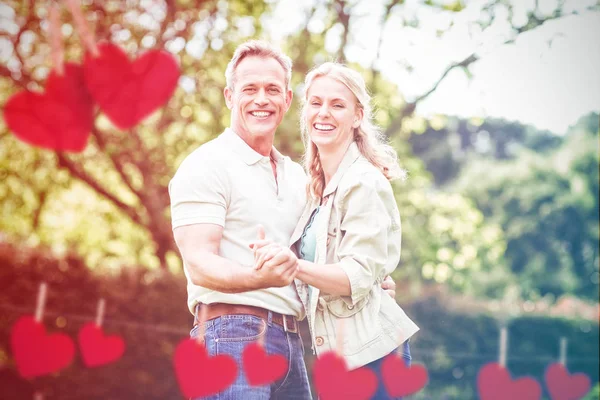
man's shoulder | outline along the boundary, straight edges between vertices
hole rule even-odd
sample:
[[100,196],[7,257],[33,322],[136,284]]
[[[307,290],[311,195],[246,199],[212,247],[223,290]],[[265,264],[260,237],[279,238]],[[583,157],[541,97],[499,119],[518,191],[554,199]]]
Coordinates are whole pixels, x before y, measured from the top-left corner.
[[298,162],[293,161],[289,156],[285,156],[286,163],[286,167],[289,168],[290,174],[297,178],[302,178],[306,180],[307,176],[302,165]]
[[185,170],[189,169],[194,170],[201,166],[208,167],[213,167],[221,165],[228,159],[228,155],[230,152],[219,137],[217,137],[199,146],[184,158],[179,167],[178,170]]

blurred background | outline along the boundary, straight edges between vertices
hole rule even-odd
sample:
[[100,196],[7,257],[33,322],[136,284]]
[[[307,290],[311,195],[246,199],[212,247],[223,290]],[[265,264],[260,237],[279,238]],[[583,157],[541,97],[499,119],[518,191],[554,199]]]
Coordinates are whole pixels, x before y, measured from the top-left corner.
[[[222,94],[225,67],[237,45],[250,38],[265,38],[279,45],[294,60],[293,83],[295,99],[276,136],[277,149],[298,161],[303,153],[298,118],[303,77],[312,66],[328,60],[342,61],[362,72],[373,95],[378,120],[410,177],[394,186],[403,222],[402,260],[394,275],[398,286],[397,300],[422,329],[411,342],[414,362],[428,367],[430,383],[412,399],[475,399],[477,370],[486,363],[498,361],[500,329],[508,331],[507,366],[513,377],[534,376],[544,388],[544,369],[559,359],[561,338],[565,344],[562,358],[570,372],[585,372],[595,387],[586,399],[598,399],[599,231],[600,2],[579,0],[280,0],[251,1],[135,0],[82,0],[82,10],[98,40],[111,40],[134,58],[149,49],[166,49],[180,62],[181,74],[177,89],[167,104],[131,130],[119,131],[99,112],[88,144],[82,153],[60,153],[24,144],[0,121],[0,399],[31,399],[36,391],[46,399],[180,399],[171,357],[177,344],[187,336],[193,320],[186,307],[186,287],[181,262],[171,233],[167,184],[182,160],[197,147],[220,134],[230,119]],[[94,320],[98,299],[106,299],[105,333],[124,337],[127,351],[119,361],[99,368],[86,368],[78,354],[70,367],[49,376],[26,380],[17,374],[10,347],[10,328],[19,317],[34,312],[39,282],[49,283],[44,322],[49,332],[65,332],[74,339],[83,324]],[[0,105],[20,90],[42,91],[51,66],[48,24],[49,1],[8,1],[0,3]],[[61,14],[66,61],[81,62],[84,49],[65,6]],[[309,368],[315,359],[307,353]]]

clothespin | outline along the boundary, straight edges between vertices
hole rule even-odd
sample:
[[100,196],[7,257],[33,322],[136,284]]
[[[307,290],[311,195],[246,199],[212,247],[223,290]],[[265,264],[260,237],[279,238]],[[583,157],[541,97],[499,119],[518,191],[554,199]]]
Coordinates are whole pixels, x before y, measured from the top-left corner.
[[38,293],[37,302],[35,313],[35,321],[39,323],[42,321],[45,304],[47,291],[47,286],[45,282],[42,282],[39,287]]
[[49,13],[49,38],[51,49],[52,64],[54,71],[60,76],[64,75],[64,50],[62,42],[61,24],[58,5],[55,3],[51,5]]
[[90,30],[88,26],[87,22],[84,17],[79,4],[80,2],[76,0],[66,0],[67,4],[72,15],[74,19],[77,31],[87,50],[91,53],[93,57],[97,57],[100,54],[93,34]]
[[[47,284],[44,282],[42,282],[39,287],[36,306],[35,315],[35,320],[38,324],[42,322],[47,292]],[[33,396],[33,400],[43,400],[43,394],[40,392],[35,392]]]
[[98,302],[97,309],[96,320],[96,324],[97,328],[102,326],[105,310],[105,301],[102,297]]

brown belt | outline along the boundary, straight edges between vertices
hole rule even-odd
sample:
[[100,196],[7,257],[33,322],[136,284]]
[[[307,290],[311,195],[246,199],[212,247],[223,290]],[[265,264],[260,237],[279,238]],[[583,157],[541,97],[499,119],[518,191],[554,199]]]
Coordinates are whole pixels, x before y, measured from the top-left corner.
[[200,307],[205,308],[206,315],[205,319],[207,321],[226,315],[251,315],[262,318],[263,320],[268,321],[269,311],[271,314],[271,321],[274,323],[283,327],[285,332],[298,333],[298,324],[297,319],[293,316],[276,313],[260,307],[244,305],[220,303],[204,304],[199,303],[196,307],[195,324],[197,324],[199,317],[199,311]]

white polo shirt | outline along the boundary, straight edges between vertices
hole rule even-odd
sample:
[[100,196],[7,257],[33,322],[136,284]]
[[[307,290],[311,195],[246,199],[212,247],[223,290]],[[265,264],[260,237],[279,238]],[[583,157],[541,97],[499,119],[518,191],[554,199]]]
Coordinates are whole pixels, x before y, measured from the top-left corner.
[[[273,147],[272,154],[276,160],[277,180],[276,184],[269,157],[263,156],[255,151],[231,129],[227,128],[221,135],[201,146],[185,158],[169,184],[169,192],[171,203],[172,228],[187,225],[206,223],[216,224],[224,227],[219,255],[252,269],[254,261],[253,253],[248,244],[257,239],[257,225],[263,224],[267,238],[287,247],[306,202],[306,175],[300,165],[292,161],[289,157],[283,156]],[[197,302],[209,304],[217,302],[257,306],[276,312],[301,318],[305,313],[293,283],[284,288],[270,288],[233,294],[219,292],[192,284],[186,267],[184,269],[188,282],[188,307],[193,314]]]

